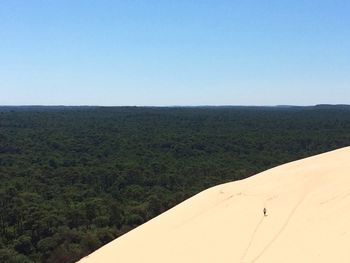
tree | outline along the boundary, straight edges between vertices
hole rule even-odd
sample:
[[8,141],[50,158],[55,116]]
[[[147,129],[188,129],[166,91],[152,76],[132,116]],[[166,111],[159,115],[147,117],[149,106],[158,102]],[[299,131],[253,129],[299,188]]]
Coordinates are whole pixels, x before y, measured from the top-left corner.
[[26,235],[21,235],[15,242],[15,243],[14,247],[16,251],[22,254],[28,255],[29,254],[30,254],[33,249],[33,246],[31,241],[31,237]]

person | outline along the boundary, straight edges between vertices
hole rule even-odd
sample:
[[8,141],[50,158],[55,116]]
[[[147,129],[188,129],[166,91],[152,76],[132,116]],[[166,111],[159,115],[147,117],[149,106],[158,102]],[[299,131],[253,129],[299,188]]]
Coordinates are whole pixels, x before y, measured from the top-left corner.
[[265,207],[264,206],[263,212],[265,217],[267,215],[267,213],[266,215],[267,211]]

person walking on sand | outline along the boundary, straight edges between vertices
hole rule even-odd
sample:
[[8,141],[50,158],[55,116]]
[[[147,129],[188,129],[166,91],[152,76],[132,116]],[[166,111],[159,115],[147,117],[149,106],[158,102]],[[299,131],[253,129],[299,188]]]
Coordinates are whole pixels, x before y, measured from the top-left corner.
[[265,207],[264,206],[263,212],[264,216],[267,216],[267,211]]

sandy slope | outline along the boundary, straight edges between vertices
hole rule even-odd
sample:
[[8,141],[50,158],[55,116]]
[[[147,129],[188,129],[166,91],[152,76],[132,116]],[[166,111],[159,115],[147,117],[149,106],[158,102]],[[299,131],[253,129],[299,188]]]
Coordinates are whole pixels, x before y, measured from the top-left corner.
[[[348,147],[279,166],[247,179],[214,187],[202,192],[123,236],[111,242],[82,260],[83,263],[98,262],[118,262],[129,263],[150,262],[154,263],[237,262],[350,262],[350,147]],[[263,216],[263,207],[267,207],[268,216]]]

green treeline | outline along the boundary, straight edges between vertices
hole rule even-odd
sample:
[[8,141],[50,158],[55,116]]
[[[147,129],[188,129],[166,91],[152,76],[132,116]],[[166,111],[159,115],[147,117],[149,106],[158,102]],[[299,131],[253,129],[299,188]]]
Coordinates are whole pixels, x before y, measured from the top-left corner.
[[150,108],[122,107],[111,108],[97,107],[80,107],[64,108],[58,107],[0,108],[0,262],[73,262],[133,228],[143,223],[196,193],[216,184],[245,178],[261,171],[286,162],[345,146],[350,145],[350,109],[346,107],[321,107],[261,108],[256,107]]

